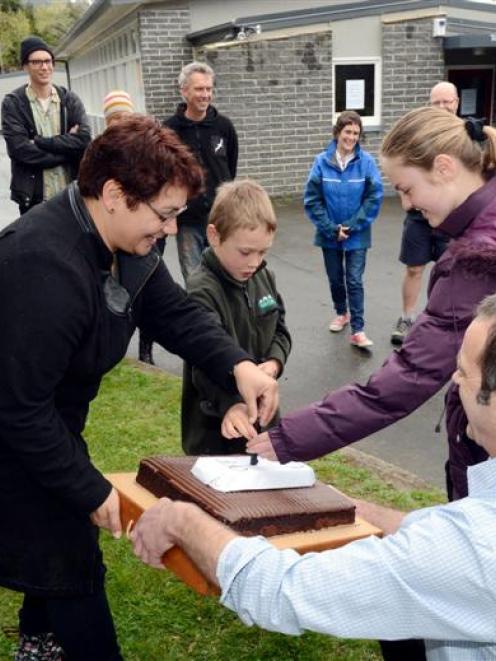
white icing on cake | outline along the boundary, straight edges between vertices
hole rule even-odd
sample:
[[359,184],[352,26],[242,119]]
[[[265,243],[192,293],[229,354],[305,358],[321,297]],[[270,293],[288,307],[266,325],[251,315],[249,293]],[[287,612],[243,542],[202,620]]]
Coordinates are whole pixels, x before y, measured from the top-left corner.
[[284,464],[274,461],[270,461],[259,457],[257,465],[250,465],[250,455],[235,455],[233,456],[207,457],[199,457],[191,469],[192,474],[203,483],[218,491],[229,492],[297,488],[314,486],[316,479],[313,469],[305,463],[299,462],[291,462]]

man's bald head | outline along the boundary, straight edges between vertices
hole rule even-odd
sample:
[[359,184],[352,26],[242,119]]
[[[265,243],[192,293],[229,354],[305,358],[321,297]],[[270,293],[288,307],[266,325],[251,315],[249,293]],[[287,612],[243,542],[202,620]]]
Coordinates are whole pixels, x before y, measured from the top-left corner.
[[443,108],[452,113],[456,114],[458,107],[459,101],[457,89],[455,85],[446,81],[437,83],[431,90],[430,95],[430,102],[432,106]]

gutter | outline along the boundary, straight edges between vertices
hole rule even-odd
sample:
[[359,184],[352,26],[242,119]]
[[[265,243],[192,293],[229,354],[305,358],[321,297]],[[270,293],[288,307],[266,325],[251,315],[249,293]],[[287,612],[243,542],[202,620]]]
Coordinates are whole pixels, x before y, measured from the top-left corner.
[[304,26],[319,23],[326,23],[353,18],[388,14],[434,8],[439,11],[444,7],[449,6],[464,9],[486,12],[490,11],[490,6],[481,2],[473,2],[466,0],[368,0],[360,2],[353,2],[337,6],[331,6],[248,16],[237,18],[232,21],[187,34],[186,38],[193,46],[201,46],[208,43],[225,41],[242,40],[251,34],[259,34],[265,30],[273,30]]

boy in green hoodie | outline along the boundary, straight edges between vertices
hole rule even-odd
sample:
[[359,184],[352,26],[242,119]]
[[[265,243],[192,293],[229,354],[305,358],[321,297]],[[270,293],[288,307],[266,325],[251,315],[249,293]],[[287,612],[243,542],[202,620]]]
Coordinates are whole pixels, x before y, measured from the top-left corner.
[[[284,321],[285,313],[283,302],[277,290],[273,273],[267,269],[264,258],[272,244],[276,228],[276,217],[269,197],[263,187],[254,181],[246,179],[222,184],[219,188],[210,214],[207,235],[209,246],[203,253],[200,265],[189,277],[187,285],[189,294],[208,309],[218,322],[253,358],[260,368],[276,380],[281,374],[291,348],[291,338]],[[245,452],[245,438],[256,435],[255,427],[249,422],[245,405],[237,394],[228,395],[214,384],[205,373],[185,363],[183,375],[182,406],[182,446],[187,455],[219,455]]]

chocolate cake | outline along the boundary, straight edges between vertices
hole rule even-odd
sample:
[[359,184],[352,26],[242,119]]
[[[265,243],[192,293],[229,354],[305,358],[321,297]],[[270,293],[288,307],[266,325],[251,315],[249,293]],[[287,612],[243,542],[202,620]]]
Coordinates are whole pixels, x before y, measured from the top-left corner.
[[251,536],[259,534],[270,536],[287,533],[314,530],[337,525],[353,523],[355,507],[351,501],[331,487],[319,482],[311,487],[257,491],[222,493],[204,484],[191,474],[191,468],[197,457],[179,457],[157,456],[141,460],[137,477],[137,482],[157,497],[167,497],[173,500],[181,500],[195,503],[215,518],[241,534]]

